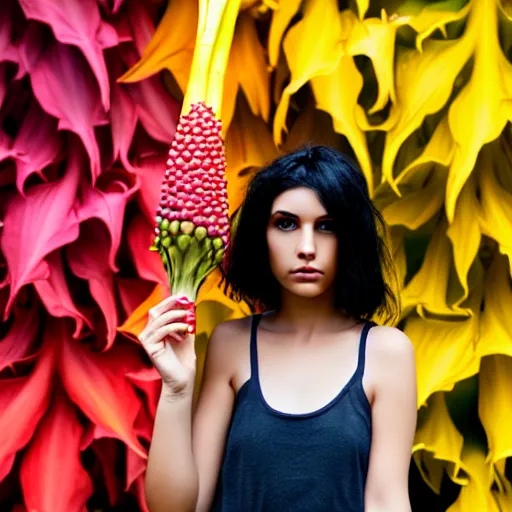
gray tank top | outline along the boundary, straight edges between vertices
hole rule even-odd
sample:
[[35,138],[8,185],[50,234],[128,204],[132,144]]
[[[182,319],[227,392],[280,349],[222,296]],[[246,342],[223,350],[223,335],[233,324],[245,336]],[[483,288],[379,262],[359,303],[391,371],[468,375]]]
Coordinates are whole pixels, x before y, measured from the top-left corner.
[[254,315],[251,320],[250,359],[251,365],[251,378],[242,386],[237,394],[227,438],[224,456],[212,508],[213,512],[364,512],[364,490],[368,468],[371,438],[371,408],[362,386],[362,380],[365,363],[365,350],[368,331],[375,323],[366,322],[361,335],[357,368],[352,376],[336,397],[319,410],[302,414],[283,413],[274,409],[265,401],[260,387],[257,354],[257,325],[262,315]]

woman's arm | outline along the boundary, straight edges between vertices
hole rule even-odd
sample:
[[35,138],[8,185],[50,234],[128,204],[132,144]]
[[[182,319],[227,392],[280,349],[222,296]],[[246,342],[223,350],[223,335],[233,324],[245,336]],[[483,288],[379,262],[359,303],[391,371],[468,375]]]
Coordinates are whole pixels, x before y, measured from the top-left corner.
[[396,328],[378,326],[371,330],[368,339],[367,357],[368,363],[367,367],[374,391],[372,409],[372,440],[369,467],[365,491],[365,512],[411,512],[408,490],[408,476],[417,417],[417,397],[414,352],[411,342],[405,334]]

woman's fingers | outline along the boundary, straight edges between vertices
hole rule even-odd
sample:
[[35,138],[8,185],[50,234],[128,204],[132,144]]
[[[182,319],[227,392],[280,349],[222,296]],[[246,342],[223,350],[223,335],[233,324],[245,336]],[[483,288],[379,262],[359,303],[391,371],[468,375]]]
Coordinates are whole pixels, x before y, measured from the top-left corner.
[[174,333],[179,333],[181,332],[186,333],[189,324],[179,322],[175,322],[171,324],[167,324],[152,331],[145,336],[140,336],[141,343],[148,348],[164,340],[165,337]]
[[182,309],[173,309],[163,313],[151,321],[147,324],[146,329],[152,331],[167,324],[170,324],[182,319],[187,315],[187,311]]
[[156,305],[148,311],[149,318],[154,319],[161,315],[163,313],[168,310],[175,305],[178,298],[177,296],[171,295]]

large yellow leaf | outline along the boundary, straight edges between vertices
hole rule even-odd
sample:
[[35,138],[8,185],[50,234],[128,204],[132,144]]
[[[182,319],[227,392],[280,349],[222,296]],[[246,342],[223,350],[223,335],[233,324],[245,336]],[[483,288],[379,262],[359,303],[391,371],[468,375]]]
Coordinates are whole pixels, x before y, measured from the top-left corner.
[[452,480],[460,484],[466,483],[465,479],[459,477],[461,465],[461,456],[464,440],[462,436],[453,423],[447,407],[444,392],[436,392],[428,401],[427,407],[420,411],[418,424],[413,447],[413,458],[424,480],[435,493],[440,494],[441,484],[445,471]]
[[447,185],[446,210],[449,221],[453,220],[457,198],[464,184],[468,178],[475,164],[479,151],[483,145],[494,140],[500,135],[508,120],[512,119],[512,67],[503,54],[499,42],[497,8],[495,0],[480,0],[472,3],[466,36],[474,40],[474,64],[470,81],[462,90],[452,104],[449,111],[450,130],[457,145],[450,171]]
[[390,116],[393,123],[387,134],[382,163],[382,178],[387,181],[395,188],[396,192],[400,194],[394,178],[394,166],[397,154],[403,143],[422,123],[426,116],[437,112],[445,105],[451,93],[454,81],[471,53],[472,42],[467,36],[458,41],[449,41],[431,40],[427,41],[422,54],[416,50],[404,49],[398,52],[396,68],[396,103],[391,107]]
[[[512,276],[512,194],[508,193],[499,183],[496,176],[496,169],[490,166],[483,168],[479,174],[479,178],[481,211],[480,221],[482,233],[494,239],[499,245],[500,252],[509,258],[510,272]],[[495,166],[501,166],[509,172],[512,170],[503,155],[494,148],[493,154]],[[490,148],[484,148],[482,152],[486,151]]]
[[165,13],[153,37],[145,49],[140,61],[122,76],[118,81],[127,82],[136,82],[148,77],[164,69],[168,69],[174,76],[183,93],[186,88],[190,71],[195,43],[198,14],[197,1],[170,0]]
[[512,388],[512,357],[505,355],[495,355],[482,358],[479,379],[479,415],[487,435],[489,449],[488,460],[494,465],[501,460],[512,457],[512,431],[509,427],[512,423],[512,402],[510,398],[510,392]]
[[268,46],[269,59],[270,65],[274,68],[277,66],[282,38],[284,33],[293,17],[297,12],[303,0],[279,0],[278,8],[273,13],[269,31]]
[[451,391],[456,383],[478,373],[479,359],[476,354],[475,347],[478,335],[478,315],[476,311],[473,316],[461,321],[455,321],[432,319],[425,319],[413,316],[407,320],[404,331],[414,344],[417,369],[418,393],[418,406],[426,405],[428,397],[439,391]]
[[340,16],[336,0],[307,0],[302,19],[289,29],[283,41],[283,48],[291,74],[290,82],[283,91],[274,117],[274,138],[277,144],[282,144],[282,132],[286,127],[286,119],[290,98],[294,94],[314,76],[329,74],[335,70],[342,55],[344,43]]

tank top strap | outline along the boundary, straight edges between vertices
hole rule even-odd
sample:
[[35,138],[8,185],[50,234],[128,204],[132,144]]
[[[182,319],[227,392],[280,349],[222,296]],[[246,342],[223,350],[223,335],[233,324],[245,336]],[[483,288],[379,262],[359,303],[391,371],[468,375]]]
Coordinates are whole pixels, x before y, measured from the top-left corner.
[[358,363],[356,373],[358,376],[362,377],[364,373],[366,353],[366,346],[368,333],[371,328],[377,324],[372,321],[367,321],[365,324],[361,333],[359,345],[358,356]]
[[257,327],[262,315],[261,312],[260,314],[256,314],[251,317],[251,322],[250,345],[250,356],[251,376],[251,380],[255,381],[259,381],[258,361],[257,350]]

